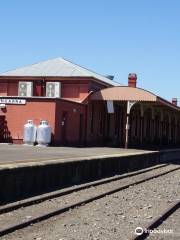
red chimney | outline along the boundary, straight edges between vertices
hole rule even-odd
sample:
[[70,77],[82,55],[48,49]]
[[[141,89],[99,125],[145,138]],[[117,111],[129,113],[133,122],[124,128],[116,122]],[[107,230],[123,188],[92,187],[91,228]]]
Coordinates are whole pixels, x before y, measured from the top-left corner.
[[177,106],[177,98],[172,98],[172,104],[173,104]]
[[128,76],[128,85],[129,87],[133,87],[136,88],[137,80],[137,74],[135,73],[130,73]]

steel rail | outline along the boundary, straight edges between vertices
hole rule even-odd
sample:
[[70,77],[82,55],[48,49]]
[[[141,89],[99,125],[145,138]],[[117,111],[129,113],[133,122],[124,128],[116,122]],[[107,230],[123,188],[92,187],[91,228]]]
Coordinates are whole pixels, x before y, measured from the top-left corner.
[[22,229],[28,226],[36,223],[42,221],[46,220],[54,216],[59,215],[70,210],[81,206],[104,197],[108,195],[110,195],[128,188],[131,186],[134,186],[143,183],[152,179],[160,177],[172,172],[176,171],[180,169],[180,167],[175,167],[177,168],[174,168],[165,172],[148,177],[143,179],[123,186],[117,187],[113,189],[97,195],[77,202],[73,204],[67,205],[69,206],[62,207],[56,210],[48,212],[44,214],[21,223],[18,223],[9,227],[0,230],[0,237],[11,233],[17,230]]
[[168,166],[168,164],[162,164],[160,165],[151,167],[141,170],[135,171],[131,173],[121,174],[123,175],[118,175],[104,179],[99,180],[83,184],[77,186],[69,187],[64,189],[59,190],[49,193],[23,200],[8,204],[4,206],[0,206],[0,215],[11,211],[16,210],[22,207],[26,207],[43,202],[44,201],[58,197],[67,195],[76,191],[80,191],[84,189],[97,186],[102,184],[109,183],[115,181],[142,174],[148,172]]
[[156,217],[147,227],[143,229],[143,231],[141,235],[137,236],[131,240],[143,240],[147,238],[150,234],[150,230],[152,230],[156,228],[162,224],[164,220],[165,220],[170,216],[179,208],[180,208],[180,200],[178,200],[169,207],[163,212],[162,212],[160,216]]

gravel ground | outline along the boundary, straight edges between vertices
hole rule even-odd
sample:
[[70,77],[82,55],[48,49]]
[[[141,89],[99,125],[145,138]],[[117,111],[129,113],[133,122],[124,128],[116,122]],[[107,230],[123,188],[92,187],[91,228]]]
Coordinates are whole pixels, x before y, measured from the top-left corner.
[[161,233],[154,233],[150,235],[147,239],[150,240],[179,240],[180,238],[180,209],[178,209],[165,221],[159,226],[156,230],[160,232]]
[[[46,221],[36,224],[25,229],[17,231],[5,237],[0,238],[1,239],[14,240],[23,239],[30,240],[34,239],[39,240],[84,240],[88,239],[93,240],[121,240],[131,239],[134,235],[135,228],[139,226],[144,227],[155,217],[157,216],[168,207],[170,203],[180,197],[180,170],[149,181],[136,186],[131,187],[121,192],[116,193],[88,204],[76,209],[70,211],[59,216],[54,217]],[[37,206],[32,207],[25,210],[21,210],[22,215],[17,211],[7,214],[1,215],[0,221],[1,227],[11,223],[11,219],[16,220],[22,219],[22,221],[32,217],[39,211]],[[59,206],[66,201],[68,204],[82,197],[82,192],[72,194],[67,198],[61,197],[58,203],[57,199],[44,202],[41,211],[52,210],[52,206]],[[112,188],[112,182],[111,184],[106,184],[105,187],[100,186],[89,190],[83,191],[86,197],[95,190],[99,192]],[[129,182],[129,179],[124,179],[113,183],[114,188],[115,186],[120,184]],[[144,174],[138,177],[138,180],[144,178]],[[137,177],[132,177],[131,181],[137,180]],[[155,172],[164,171],[161,169],[153,171]],[[146,177],[150,175],[150,173],[146,173]],[[173,166],[169,166],[170,169]]]
[[23,222],[37,216],[42,215],[43,215],[45,211],[52,211],[57,209],[58,206],[58,208],[68,204],[73,204],[77,202],[82,199],[87,199],[87,198],[104,192],[112,189],[113,188],[126,185],[126,184],[130,184],[136,181],[144,179],[145,177],[149,177],[155,174],[158,174],[171,169],[175,167],[172,165],[161,168],[152,170],[152,171],[132,177],[119,180],[94,187],[69,194],[67,196],[63,196],[45,201],[39,204],[20,209],[1,215],[0,216],[0,225],[2,230],[2,228],[6,228],[11,225],[12,225],[16,222]]

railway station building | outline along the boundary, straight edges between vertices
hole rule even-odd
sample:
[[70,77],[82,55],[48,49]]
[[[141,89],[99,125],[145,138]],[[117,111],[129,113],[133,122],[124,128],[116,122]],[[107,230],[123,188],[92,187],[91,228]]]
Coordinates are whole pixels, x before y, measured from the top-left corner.
[[127,86],[124,86],[114,81],[112,76],[103,76],[80,66],[62,58],[58,58],[46,61],[23,67],[0,74],[0,142],[13,143],[23,143],[23,128],[27,120],[33,120],[37,126],[41,120],[47,120],[52,128],[52,145],[91,146],[141,147],[162,147],[170,146],[174,147],[180,145],[180,109],[177,105],[177,99],[175,98],[170,102],[146,90],[137,87],[137,75],[133,73],[129,74]]

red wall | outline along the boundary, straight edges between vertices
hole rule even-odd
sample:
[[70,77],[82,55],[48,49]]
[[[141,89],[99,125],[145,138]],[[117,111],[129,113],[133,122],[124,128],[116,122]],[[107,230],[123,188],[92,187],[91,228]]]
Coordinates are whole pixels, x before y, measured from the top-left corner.
[[[63,136],[63,129],[62,123],[63,119],[63,112],[65,111],[67,112],[66,131],[66,144],[79,144],[84,143],[85,139],[86,122],[85,110],[86,106],[82,104],[69,101],[65,100],[38,98],[33,99],[28,97],[26,100],[27,101],[25,105],[8,105],[7,103],[5,110],[1,110],[0,114],[5,116],[6,125],[5,129],[6,135],[6,140],[11,140],[16,143],[20,142],[21,143],[23,139],[23,132],[24,124],[29,120],[33,120],[36,125],[38,126],[41,120],[47,120],[52,128],[53,139],[53,143],[58,144],[63,144],[62,140]],[[80,128],[80,115],[81,113],[82,126],[81,139],[79,139],[80,133],[79,126]]]
[[48,120],[50,125],[52,126],[52,131],[54,134],[55,114],[55,101],[39,100],[28,99],[26,105],[6,105],[6,111],[4,112],[5,116],[5,121],[7,121],[7,127],[6,131],[8,131],[11,138],[15,141],[19,141],[23,139],[23,127],[27,120],[34,120],[34,123],[38,125],[40,122],[40,120]]
[[88,94],[89,88],[88,83],[83,84],[79,83],[73,83],[75,84],[69,83],[62,83],[61,92],[61,97],[64,98],[74,100],[79,100],[77,99],[83,100]]
[[31,81],[33,82],[34,90],[33,92],[34,96],[45,96],[45,88],[46,82],[51,81],[60,81],[61,83],[61,97],[67,99],[76,101],[80,101],[84,99],[88,94],[91,91],[96,91],[105,87],[107,87],[105,85],[97,82],[91,78],[70,77],[68,78],[58,77],[60,78],[36,77],[5,77],[0,77],[0,96],[18,96],[18,82],[21,81]]
[[16,81],[15,83],[9,82],[8,83],[6,82],[4,83],[0,82],[0,96],[17,96],[18,94],[18,84]]
[[5,83],[0,83],[0,95],[2,96],[6,96],[7,94],[7,84]]
[[85,110],[86,106],[85,105],[64,100],[57,100],[56,107],[56,114],[55,133],[55,141],[58,143],[63,143],[63,128],[62,123],[63,119],[63,112],[66,111],[67,113],[67,118],[65,123],[66,125],[66,143],[71,144],[79,144],[79,132],[80,114],[84,115],[83,116],[83,120],[82,129],[83,129],[82,134],[82,140],[83,142],[85,138],[86,122]]
[[[20,80],[23,81],[33,81],[34,90],[33,93],[34,96],[45,96],[45,88],[43,92],[43,86],[45,87],[46,81],[51,81],[53,80],[46,79],[45,81],[41,81],[41,80],[35,78],[35,80],[30,79],[26,78],[28,79],[14,79],[13,83],[11,79],[0,79],[0,96],[18,96],[18,83]],[[77,101],[78,100],[82,100],[88,95],[89,89],[89,82],[85,80],[78,81],[76,80],[71,81],[69,80],[64,81],[66,80],[61,81],[61,80],[56,79],[53,81],[60,81],[61,83],[61,97],[64,98]]]
[[[5,119],[7,122],[7,126],[6,130],[14,141],[19,141],[23,139],[23,127],[27,120],[34,120],[35,124],[39,124],[40,120],[48,120],[50,125],[52,126],[52,130],[54,137],[55,143],[62,143],[64,138],[64,129],[62,123],[63,113],[67,112],[66,130],[65,132],[66,138],[66,142],[71,144],[76,144],[80,143],[85,142],[86,135],[86,131],[90,131],[87,128],[86,110],[87,106],[77,102],[80,102],[87,97],[90,91],[95,91],[102,88],[106,87],[106,85],[96,82],[95,79],[89,78],[72,77],[66,78],[60,77],[59,78],[51,77],[0,77],[0,96],[18,96],[18,81],[33,81],[34,89],[34,95],[38,96],[46,94],[42,90],[45,85],[47,81],[61,81],[61,99],[32,98],[27,98],[27,105],[6,105]],[[98,129],[99,123],[98,121],[99,113],[97,112],[95,117],[97,120],[95,123],[95,130],[94,134],[96,135],[96,129]],[[100,138],[99,133],[97,132],[98,137]],[[80,121],[82,126],[80,127]]]

